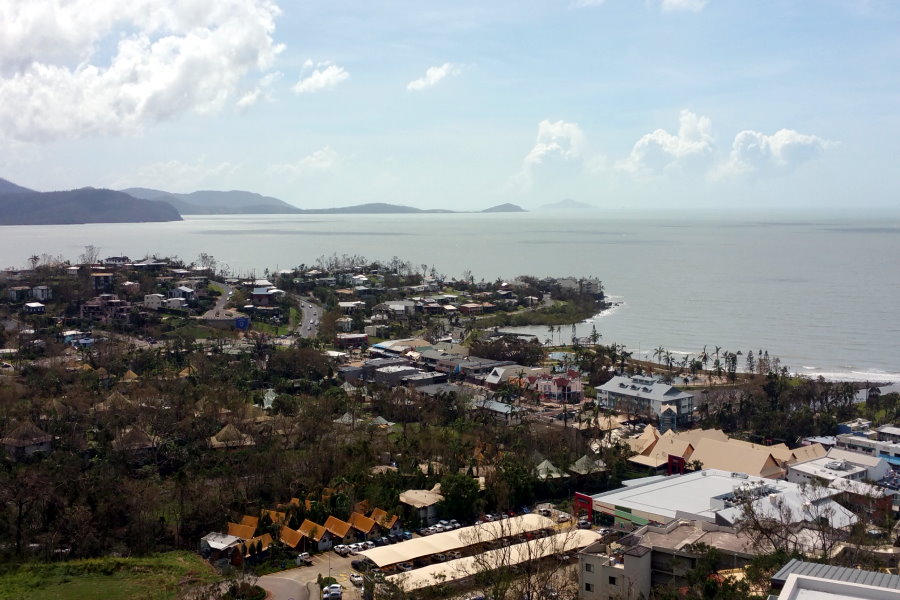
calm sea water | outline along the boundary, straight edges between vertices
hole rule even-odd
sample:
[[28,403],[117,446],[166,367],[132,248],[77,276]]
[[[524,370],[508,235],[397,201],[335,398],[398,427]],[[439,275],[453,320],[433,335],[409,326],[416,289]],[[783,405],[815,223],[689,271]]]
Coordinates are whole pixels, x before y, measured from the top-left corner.
[[[646,356],[660,345],[674,352],[698,353],[704,345],[731,350],[766,349],[797,373],[864,380],[900,380],[900,220],[896,216],[876,219],[805,220],[795,219],[608,216],[525,214],[230,216],[194,217],[175,223],[0,227],[0,266],[24,266],[29,255],[47,253],[75,260],[88,243],[101,247],[102,256],[126,254],[134,259],[148,254],[177,255],[189,262],[205,251],[242,274],[314,264],[320,255],[360,254],[375,260],[396,256],[455,277],[469,269],[477,279],[511,278],[521,274],[595,276],[603,280],[608,294],[622,305],[592,321],[606,342],[619,342]],[[592,322],[578,326],[578,335],[588,335]],[[545,327],[534,329],[542,340],[549,336]],[[562,339],[571,339],[571,328],[563,328]]]

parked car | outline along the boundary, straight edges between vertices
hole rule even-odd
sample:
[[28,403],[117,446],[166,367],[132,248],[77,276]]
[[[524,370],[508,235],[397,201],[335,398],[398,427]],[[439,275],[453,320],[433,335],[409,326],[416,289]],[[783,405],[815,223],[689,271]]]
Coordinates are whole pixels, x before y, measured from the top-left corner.
[[330,600],[340,600],[342,597],[342,586],[336,583],[330,585],[323,589],[322,598]]
[[364,581],[362,575],[356,573],[352,573],[349,577],[350,582],[354,585],[358,587],[362,587]]
[[580,529],[589,529],[591,528],[591,524],[588,520],[582,519],[578,521],[577,526]]
[[546,517],[550,517],[552,513],[551,509],[547,508],[542,508],[538,510],[539,514]]
[[357,555],[361,550],[365,549],[363,545],[361,548],[361,544],[357,543],[353,543],[348,546],[350,555]]
[[412,539],[412,532],[408,531],[403,531],[402,536],[404,540],[408,540]]
[[446,562],[448,558],[445,554],[441,553],[437,553],[433,555],[432,554],[432,559],[436,562]]
[[364,542],[365,548],[368,549],[372,549],[376,547],[376,544],[372,541],[369,540],[369,541]]
[[374,562],[367,558],[353,560],[351,563],[352,568],[360,572],[366,572],[372,570],[376,566]]
[[414,566],[412,562],[403,562],[398,565],[399,569],[405,572],[410,571],[414,569]]
[[307,552],[301,552],[296,558],[296,564],[299,566],[312,564],[311,554]]
[[345,545],[341,544],[333,547],[333,551],[340,556],[345,557],[350,554],[350,548]]
[[460,523],[456,520],[452,518],[449,522],[449,524],[452,529],[456,529],[460,527]]
[[571,520],[571,515],[562,512],[557,515],[556,520],[559,523],[563,523],[567,522]]

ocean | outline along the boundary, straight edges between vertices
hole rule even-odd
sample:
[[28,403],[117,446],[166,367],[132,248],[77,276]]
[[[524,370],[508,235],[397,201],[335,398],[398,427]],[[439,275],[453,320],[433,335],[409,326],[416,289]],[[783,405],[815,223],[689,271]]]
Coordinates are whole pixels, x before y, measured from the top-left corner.
[[[476,279],[510,279],[518,275],[598,277],[617,307],[577,326],[577,335],[586,336],[594,325],[605,343],[622,343],[637,355],[651,358],[654,347],[662,346],[677,356],[719,346],[732,352],[765,349],[796,373],[861,381],[900,381],[900,219],[896,216],[853,218],[675,215],[664,216],[608,215],[598,212],[563,214],[528,213],[367,215],[260,215],[188,216],[183,222],[0,227],[0,266],[23,267],[31,254],[60,255],[74,261],[88,244],[100,247],[102,256],[177,256],[190,263],[203,251],[241,275],[316,264],[317,257],[347,254],[382,260],[397,257],[457,278],[469,270]],[[565,327],[553,340],[571,340],[571,327]],[[542,340],[549,336],[546,326],[531,330]]]

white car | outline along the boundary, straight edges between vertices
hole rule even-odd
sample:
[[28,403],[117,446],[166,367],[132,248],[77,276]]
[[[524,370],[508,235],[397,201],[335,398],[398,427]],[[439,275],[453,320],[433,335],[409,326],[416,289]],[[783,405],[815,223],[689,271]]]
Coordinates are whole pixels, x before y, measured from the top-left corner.
[[559,523],[563,523],[567,522],[571,520],[571,516],[569,514],[565,513],[559,513],[557,516],[556,521]]
[[361,549],[359,544],[357,543],[353,543],[348,546],[349,548],[349,553],[352,555],[357,555]]
[[363,585],[363,576],[357,573],[352,573],[349,578],[350,582],[354,585],[360,587]]
[[341,544],[342,545],[337,545],[333,547],[334,552],[341,556],[346,556],[350,554],[350,549],[348,546]]

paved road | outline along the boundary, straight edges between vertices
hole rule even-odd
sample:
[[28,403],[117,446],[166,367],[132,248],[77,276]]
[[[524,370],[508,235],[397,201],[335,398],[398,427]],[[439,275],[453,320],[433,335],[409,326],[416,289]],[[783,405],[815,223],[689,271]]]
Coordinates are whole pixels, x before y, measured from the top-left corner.
[[301,311],[301,320],[296,333],[301,337],[307,338],[314,337],[318,334],[318,326],[324,311],[320,306],[311,301],[305,296],[298,296],[298,305]]
[[268,599],[275,600],[319,600],[319,594],[315,582],[309,583],[303,583],[294,578],[284,575],[291,572],[286,571],[260,577],[257,583],[269,593]]
[[215,282],[215,285],[223,291],[217,299],[215,306],[201,316],[204,319],[213,319],[220,318],[224,313],[226,305],[230,299],[234,291],[232,287],[226,284],[219,282]]

